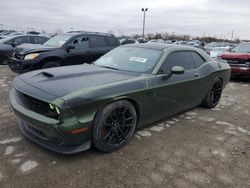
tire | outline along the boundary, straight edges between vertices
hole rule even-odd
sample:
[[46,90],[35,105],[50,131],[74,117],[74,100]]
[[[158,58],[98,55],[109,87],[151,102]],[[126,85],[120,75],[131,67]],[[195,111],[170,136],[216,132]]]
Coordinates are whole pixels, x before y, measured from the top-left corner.
[[94,120],[92,134],[92,142],[95,148],[103,152],[112,152],[121,148],[127,144],[130,140],[134,132],[137,122],[137,114],[135,109],[133,105],[129,102],[125,100],[121,100],[110,104],[106,106],[97,113]]
[[222,91],[223,83],[221,79],[217,79],[214,83],[213,85],[206,96],[205,100],[203,101],[202,106],[206,107],[207,108],[214,108],[219,102],[221,97]]
[[44,69],[49,68],[58,67],[61,65],[57,62],[49,61],[51,62],[46,62],[43,66],[42,68]]
[[5,55],[1,55],[0,53],[0,65],[7,65],[8,63],[8,59]]

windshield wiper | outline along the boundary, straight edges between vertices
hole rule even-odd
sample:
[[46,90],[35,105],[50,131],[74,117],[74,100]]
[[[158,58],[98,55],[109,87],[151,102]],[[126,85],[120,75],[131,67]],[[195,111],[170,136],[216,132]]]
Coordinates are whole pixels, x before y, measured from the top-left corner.
[[112,67],[107,66],[103,66],[97,65],[104,68],[106,68],[116,70],[120,70],[120,69]]

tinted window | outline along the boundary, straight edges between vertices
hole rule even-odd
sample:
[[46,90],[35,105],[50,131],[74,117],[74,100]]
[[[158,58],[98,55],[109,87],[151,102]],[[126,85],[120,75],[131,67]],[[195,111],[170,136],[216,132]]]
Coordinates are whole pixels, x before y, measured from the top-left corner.
[[92,36],[91,39],[91,43],[92,47],[103,47],[107,45],[106,40],[106,38],[102,36]]
[[73,40],[72,43],[75,47],[77,49],[85,49],[89,47],[89,37],[83,36],[79,37],[78,37]]
[[10,44],[15,43],[19,45],[20,44],[27,43],[31,43],[32,41],[32,40],[30,36],[27,36],[23,37],[18,37],[11,40],[5,43],[6,44]]
[[194,63],[193,57],[191,52],[187,52],[181,51],[183,52],[175,52],[170,54],[167,58],[161,70],[161,71],[166,72],[170,72],[171,68],[174,66],[181,66],[185,68],[185,70],[191,70],[196,68],[195,64]]
[[29,36],[24,36],[26,37],[22,37],[22,43],[31,43],[32,41],[31,37]]
[[41,44],[45,43],[48,39],[43,37],[33,37],[34,41],[34,44]]
[[201,65],[205,63],[205,61],[200,55],[195,52],[192,52],[192,54],[195,64],[196,62],[196,67],[200,67]]
[[118,40],[116,38],[112,37],[107,37],[108,41],[110,46],[117,46],[118,44]]
[[18,37],[16,38],[15,38],[5,43],[5,44],[9,44],[10,45],[14,43],[18,44],[22,44],[23,42],[22,37]]

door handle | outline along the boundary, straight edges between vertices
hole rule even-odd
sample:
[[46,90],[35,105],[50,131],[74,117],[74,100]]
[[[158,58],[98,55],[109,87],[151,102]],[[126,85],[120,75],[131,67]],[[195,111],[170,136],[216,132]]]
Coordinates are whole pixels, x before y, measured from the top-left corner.
[[195,73],[194,75],[195,77],[199,77],[200,74],[199,73]]

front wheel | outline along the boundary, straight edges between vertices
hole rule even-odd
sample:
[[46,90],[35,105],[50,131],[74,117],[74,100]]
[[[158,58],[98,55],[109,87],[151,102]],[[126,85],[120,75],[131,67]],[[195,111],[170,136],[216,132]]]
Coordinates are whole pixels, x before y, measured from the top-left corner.
[[8,58],[5,56],[0,54],[0,66],[2,64],[3,65],[7,65],[8,63]]
[[110,104],[106,106],[100,111],[97,114],[94,120],[93,129],[93,138],[92,138],[94,146],[101,151],[106,152],[111,152],[119,149],[125,145],[129,142],[134,132],[137,122],[137,114],[135,109],[133,105],[129,102],[125,100],[121,100]]
[[209,91],[205,99],[202,104],[205,107],[209,108],[213,108],[219,103],[222,93],[223,84],[221,79],[217,79],[214,83],[212,87]]
[[46,62],[43,66],[42,68],[44,69],[49,68],[58,67],[61,65],[57,62],[49,61],[51,62]]

